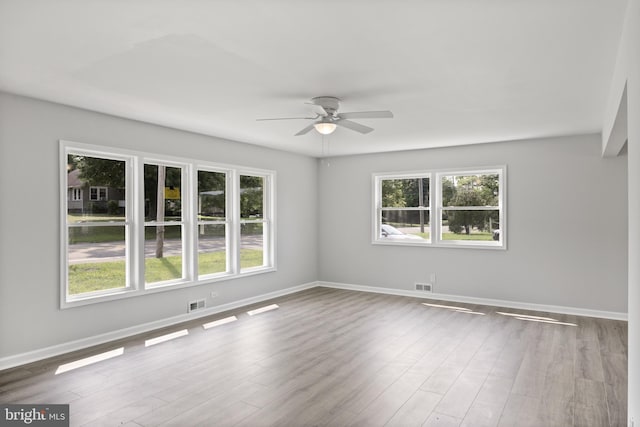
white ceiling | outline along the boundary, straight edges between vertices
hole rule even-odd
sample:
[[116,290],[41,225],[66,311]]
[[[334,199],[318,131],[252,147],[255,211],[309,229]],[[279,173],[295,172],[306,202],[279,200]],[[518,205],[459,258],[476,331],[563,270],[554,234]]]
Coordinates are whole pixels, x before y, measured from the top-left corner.
[[[210,135],[315,156],[379,152],[600,131],[627,0],[327,0],[319,1],[297,0],[169,0],[0,0],[0,90]],[[299,137],[293,136],[307,121],[255,122],[256,117],[308,116],[312,109],[303,103],[320,94],[342,98],[341,111],[393,110],[395,119],[356,120],[377,130],[364,136],[342,128],[324,139],[314,131]]]

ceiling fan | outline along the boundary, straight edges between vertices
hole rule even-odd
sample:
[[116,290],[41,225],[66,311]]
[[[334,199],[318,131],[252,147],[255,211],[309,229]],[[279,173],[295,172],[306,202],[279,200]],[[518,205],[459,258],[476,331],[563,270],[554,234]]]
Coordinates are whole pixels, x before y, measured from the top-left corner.
[[393,118],[393,113],[390,111],[369,111],[338,113],[340,99],[329,96],[314,97],[307,103],[315,106],[319,110],[314,117],[267,118],[257,119],[257,121],[280,120],[314,120],[314,122],[296,133],[295,136],[305,135],[314,128],[320,133],[324,135],[331,134],[339,126],[358,132],[362,134],[367,134],[375,129],[352,121],[349,119],[389,118]]

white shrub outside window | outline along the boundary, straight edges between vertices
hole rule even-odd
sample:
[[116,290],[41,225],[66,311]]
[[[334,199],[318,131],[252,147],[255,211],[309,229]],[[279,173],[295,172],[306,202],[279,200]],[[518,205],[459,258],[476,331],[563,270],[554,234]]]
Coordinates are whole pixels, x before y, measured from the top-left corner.
[[506,166],[485,168],[456,170],[441,170],[406,173],[396,173],[374,174],[374,212],[373,243],[380,244],[426,246],[490,248],[506,249]]
[[[61,288],[61,308],[206,283],[275,270],[274,196],[275,172],[243,168],[62,141],[60,145],[62,226],[61,245],[62,261]],[[89,189],[89,200],[74,200],[69,196],[79,184]]]

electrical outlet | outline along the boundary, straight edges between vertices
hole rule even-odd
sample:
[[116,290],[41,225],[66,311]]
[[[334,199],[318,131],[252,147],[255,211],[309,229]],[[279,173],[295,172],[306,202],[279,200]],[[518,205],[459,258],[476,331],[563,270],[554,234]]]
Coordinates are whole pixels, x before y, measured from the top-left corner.
[[433,285],[435,285],[436,281],[436,273],[431,273],[430,276],[430,283]]
[[210,295],[212,299],[214,299],[218,297],[218,293],[215,292],[211,292]]

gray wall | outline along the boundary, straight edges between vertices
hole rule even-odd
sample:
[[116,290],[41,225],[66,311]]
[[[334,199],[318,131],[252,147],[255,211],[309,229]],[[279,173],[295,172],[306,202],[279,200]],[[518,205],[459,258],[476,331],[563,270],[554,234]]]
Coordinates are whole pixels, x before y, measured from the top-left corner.
[[[187,301],[207,297],[214,289],[220,296],[207,304],[223,304],[319,280],[410,290],[416,281],[428,281],[430,273],[437,273],[436,293],[620,312],[627,312],[627,158],[602,159],[598,135],[594,135],[336,158],[328,162],[244,144],[207,137],[16,96],[0,94],[0,358],[184,314]],[[58,143],[61,139],[277,170],[278,272],[65,310],[59,310],[59,232]],[[508,251],[470,249],[371,246],[371,173],[500,164],[508,165]]]
[[[628,238],[628,319],[628,415],[629,425],[640,425],[640,224],[637,220],[640,216],[640,0],[629,0],[619,47],[615,70],[604,115],[603,137],[604,147],[603,151],[609,155],[615,155],[620,143],[627,137],[628,185],[628,216],[630,220]],[[626,87],[626,102],[621,103],[622,95]],[[619,121],[618,119],[626,116],[626,120]]]
[[[438,275],[433,292],[446,294],[627,313],[627,207],[626,158],[606,159],[601,158],[601,142],[598,135],[588,135],[438,149],[335,158],[319,162],[320,195],[320,280],[341,283],[411,290],[416,282],[428,282],[430,273]],[[371,244],[372,208],[372,173],[507,164],[508,250],[495,250],[384,246]]]
[[[207,299],[210,307],[311,282],[317,279],[317,167],[315,159],[250,145],[231,142],[6,94],[0,93],[0,358],[141,324],[184,314],[189,300],[208,297],[213,290],[220,295],[215,300]],[[273,170],[277,171],[277,249],[278,271],[224,282],[63,310],[59,309],[60,240],[59,235],[59,184],[58,139],[110,146]]]

